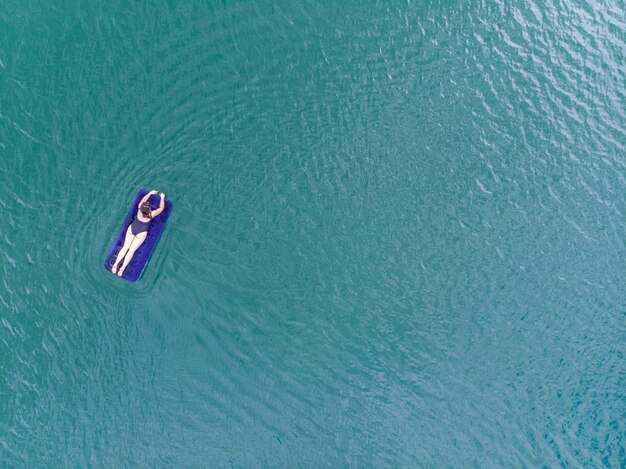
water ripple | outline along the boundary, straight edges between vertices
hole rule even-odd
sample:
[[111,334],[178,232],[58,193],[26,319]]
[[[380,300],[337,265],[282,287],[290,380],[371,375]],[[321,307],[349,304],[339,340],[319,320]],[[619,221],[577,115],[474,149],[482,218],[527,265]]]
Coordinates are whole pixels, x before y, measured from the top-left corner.
[[[6,89],[0,117],[0,200],[5,222],[0,227],[0,346],[7,350],[0,372],[0,448],[14,464],[93,465],[93,460],[135,465],[232,466],[394,466],[481,464],[504,466],[568,465],[619,466],[623,424],[614,411],[623,387],[622,236],[624,177],[624,6],[615,3],[532,1],[520,6],[494,0],[480,5],[376,2],[367,10],[352,4],[165,4],[158,6],[84,3],[80,9],[61,4],[51,11],[10,1],[0,12],[8,27],[1,32],[0,78]],[[102,262],[136,189],[149,186],[171,193],[177,207],[143,279],[136,284],[123,283],[102,268]]]

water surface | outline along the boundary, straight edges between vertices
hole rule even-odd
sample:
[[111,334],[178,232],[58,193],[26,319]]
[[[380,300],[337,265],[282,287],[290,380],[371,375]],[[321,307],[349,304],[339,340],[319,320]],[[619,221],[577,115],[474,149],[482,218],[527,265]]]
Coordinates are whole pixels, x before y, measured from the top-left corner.
[[[7,0],[0,7],[0,457],[2,466],[205,467],[451,467],[626,466],[624,211],[626,126],[626,11],[619,1],[457,2],[453,1],[385,2],[56,2]],[[139,284],[123,283],[101,267],[135,191],[142,187],[164,190],[176,206],[154,256]]]

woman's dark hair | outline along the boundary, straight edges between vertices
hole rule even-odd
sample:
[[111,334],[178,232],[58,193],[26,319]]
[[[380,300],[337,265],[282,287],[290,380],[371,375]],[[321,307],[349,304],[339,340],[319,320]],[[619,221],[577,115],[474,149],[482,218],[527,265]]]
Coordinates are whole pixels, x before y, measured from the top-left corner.
[[150,216],[151,212],[151,206],[149,202],[145,202],[141,204],[140,209],[141,213],[145,216],[147,217]]

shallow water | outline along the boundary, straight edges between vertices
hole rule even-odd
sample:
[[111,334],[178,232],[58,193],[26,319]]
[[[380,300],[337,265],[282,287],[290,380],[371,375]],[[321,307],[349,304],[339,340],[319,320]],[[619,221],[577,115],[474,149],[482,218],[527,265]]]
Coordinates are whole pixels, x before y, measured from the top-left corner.
[[[625,466],[626,461],[624,213],[626,125],[626,12],[621,1],[447,2],[177,2],[56,2],[7,0],[0,7],[0,321],[0,465],[139,467],[414,467]],[[176,204],[152,261],[137,285],[118,280],[101,267],[134,193],[141,187],[162,189]]]

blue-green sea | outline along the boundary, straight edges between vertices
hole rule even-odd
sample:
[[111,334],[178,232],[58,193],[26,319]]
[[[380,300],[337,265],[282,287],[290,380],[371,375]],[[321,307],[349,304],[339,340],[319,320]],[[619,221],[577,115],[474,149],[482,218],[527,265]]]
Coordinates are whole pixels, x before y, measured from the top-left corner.
[[[242,1],[152,0],[2,0],[0,10],[0,467],[209,468],[626,467],[626,7],[621,0],[566,0]],[[105,271],[104,260],[138,189],[163,190],[175,207],[142,279],[132,284]]]

